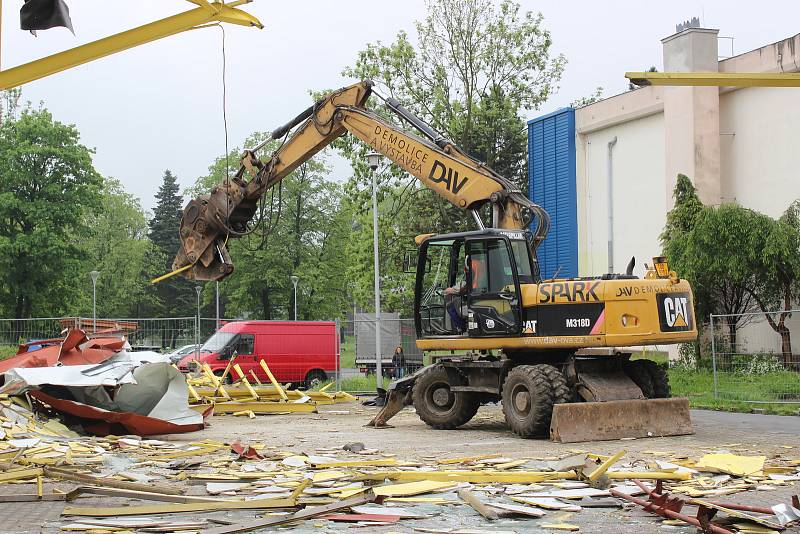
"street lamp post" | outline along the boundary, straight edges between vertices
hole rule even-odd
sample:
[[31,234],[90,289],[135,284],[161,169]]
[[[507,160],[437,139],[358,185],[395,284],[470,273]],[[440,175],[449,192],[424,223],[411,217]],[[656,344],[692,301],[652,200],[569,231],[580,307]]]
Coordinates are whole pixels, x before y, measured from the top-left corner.
[[294,321],[297,321],[297,285],[299,280],[299,276],[291,275],[290,279],[293,285],[294,303],[293,309],[294,311],[293,316],[294,314]]
[[196,318],[195,341],[195,360],[199,360],[199,352],[200,330],[200,299],[202,291],[202,286],[196,284],[195,289],[197,297],[196,303],[197,313]]
[[89,273],[92,281],[93,293],[92,303],[93,307],[93,332],[96,333],[96,320],[97,316],[96,311],[96,285],[98,277],[100,273],[96,270],[94,270]]
[[220,311],[219,288],[219,281],[216,281],[216,317],[215,330],[219,330],[220,326]]
[[381,331],[380,279],[379,264],[378,233],[378,214],[377,191],[376,172],[382,160],[382,155],[376,152],[372,152],[367,155],[367,161],[371,170],[372,186],[373,228],[374,281],[375,317],[376,386],[376,389],[383,385],[382,374]]

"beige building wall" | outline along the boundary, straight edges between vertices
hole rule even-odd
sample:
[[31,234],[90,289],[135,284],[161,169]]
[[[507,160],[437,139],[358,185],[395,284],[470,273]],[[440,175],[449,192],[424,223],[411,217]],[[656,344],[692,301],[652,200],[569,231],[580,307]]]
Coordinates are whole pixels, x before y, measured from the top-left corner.
[[792,201],[800,198],[800,166],[797,161],[800,154],[800,89],[772,88],[744,88],[733,91],[723,92],[720,96],[721,170],[721,192],[722,202],[734,202],[774,217],[779,217]]
[[[631,256],[637,257],[636,275],[643,275],[643,264],[661,251],[659,236],[673,202],[672,194],[677,172],[683,172],[693,180],[701,199],[708,204],[734,202],[777,218],[800,193],[800,88],[691,88],[647,87],[616,95],[575,111],[579,276],[592,276],[608,272],[609,142],[616,138],[612,153],[614,223],[613,228],[614,272],[623,272]],[[761,72],[800,72],[800,34],[719,62],[716,58],[716,30],[691,28],[662,40],[666,67],[678,71]],[[780,352],[780,339],[762,319],[743,329],[740,339],[744,351]],[[660,347],[676,357],[678,347]],[[800,315],[791,319],[792,325],[800,325]]]
[[658,237],[665,223],[666,201],[663,193],[665,156],[664,143],[664,113],[654,113],[636,120],[600,129],[579,136],[580,143],[576,144],[576,156],[578,200],[579,274],[585,276],[606,273],[608,265],[608,208],[609,204],[608,185],[608,160],[609,142],[616,138],[612,151],[612,158],[614,218],[613,222],[614,242],[614,271],[623,273],[632,255],[636,257],[635,275],[644,276],[643,264],[661,252]]

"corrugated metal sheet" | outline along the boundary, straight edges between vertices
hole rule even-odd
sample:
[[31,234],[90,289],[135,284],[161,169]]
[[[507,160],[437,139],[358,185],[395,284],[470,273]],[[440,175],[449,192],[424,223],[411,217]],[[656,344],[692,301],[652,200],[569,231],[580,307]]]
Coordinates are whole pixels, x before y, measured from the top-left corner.
[[573,277],[578,275],[578,254],[575,134],[574,108],[565,108],[528,122],[529,162],[529,195],[532,200],[545,208],[551,217],[551,231],[538,250],[541,273],[543,278],[550,278],[558,271],[558,277]]

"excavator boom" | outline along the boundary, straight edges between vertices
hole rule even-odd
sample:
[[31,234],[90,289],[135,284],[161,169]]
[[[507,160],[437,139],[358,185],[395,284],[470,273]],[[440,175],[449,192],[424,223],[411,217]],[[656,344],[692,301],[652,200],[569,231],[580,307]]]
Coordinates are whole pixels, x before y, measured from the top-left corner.
[[527,229],[532,216],[537,220],[537,230],[533,235],[534,246],[543,240],[549,228],[549,217],[543,209],[531,201],[512,183],[469,156],[393,99],[386,99],[387,107],[418,131],[419,135],[402,130],[366,108],[365,104],[372,92],[372,82],[364,81],[333,92],[272,133],[271,138],[275,140],[289,136],[267,162],[260,162],[253,151],[247,151],[242,159],[242,166],[233,178],[223,180],[210,193],[191,201],[185,209],[180,229],[181,247],[172,266],[176,270],[185,269],[187,277],[202,280],[220,280],[233,272],[233,266],[226,247],[227,240],[247,234],[249,223],[254,217],[259,199],[300,165],[347,132],[353,135],[421,181],[424,185],[458,208],[476,210],[489,202],[493,208],[493,226],[508,229]]

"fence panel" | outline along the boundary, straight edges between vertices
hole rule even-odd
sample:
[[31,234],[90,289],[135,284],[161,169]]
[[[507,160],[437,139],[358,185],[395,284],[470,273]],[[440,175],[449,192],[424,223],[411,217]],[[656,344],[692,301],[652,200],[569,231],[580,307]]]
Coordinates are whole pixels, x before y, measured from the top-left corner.
[[[345,320],[340,323],[341,348],[339,382],[342,390],[353,392],[374,391],[376,386],[376,345],[375,341],[376,323],[374,314],[357,314],[355,320]],[[381,314],[381,374],[384,380],[384,386],[388,385],[389,380],[412,373],[425,364],[423,353],[416,347],[416,333],[413,319],[401,318],[395,314]],[[402,359],[405,364],[398,369],[394,364],[394,356],[399,347],[402,351]]]
[[786,312],[766,313],[753,313],[734,315],[712,315],[710,323],[714,396],[721,399],[741,401],[756,404],[800,404],[800,330],[800,309]]

